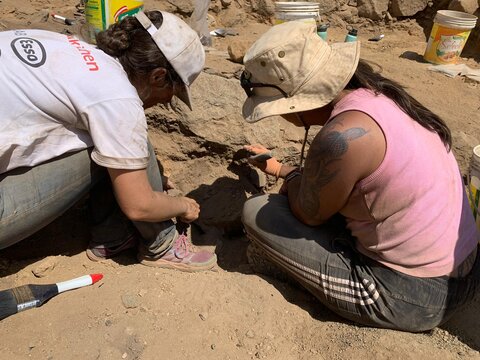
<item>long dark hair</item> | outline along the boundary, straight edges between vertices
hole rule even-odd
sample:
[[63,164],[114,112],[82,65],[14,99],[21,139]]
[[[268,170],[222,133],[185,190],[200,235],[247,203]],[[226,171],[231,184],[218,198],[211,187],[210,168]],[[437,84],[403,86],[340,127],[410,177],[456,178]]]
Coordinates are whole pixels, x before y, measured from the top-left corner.
[[353,76],[344,89],[351,89],[366,88],[373,91],[377,94],[382,94],[386,96],[396,103],[400,108],[414,120],[425,128],[438,134],[448,151],[450,151],[452,144],[452,139],[450,130],[443,120],[407,93],[400,84],[392,80],[383,77],[380,73],[375,71],[370,64],[363,60],[360,60],[357,68]]
[[[167,69],[175,77],[175,72],[148,32],[134,16],[127,16],[118,23],[113,24],[106,30],[96,34],[96,42],[98,47],[107,54],[118,59],[131,80],[140,78],[148,74],[153,70],[160,67]],[[161,12],[157,11],[149,11],[144,13],[158,29],[162,25],[163,19]]]

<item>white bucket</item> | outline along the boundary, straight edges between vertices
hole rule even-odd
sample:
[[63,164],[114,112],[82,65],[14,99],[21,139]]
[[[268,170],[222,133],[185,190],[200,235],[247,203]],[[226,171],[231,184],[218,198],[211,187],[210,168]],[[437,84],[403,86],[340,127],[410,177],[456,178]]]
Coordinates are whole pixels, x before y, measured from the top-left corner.
[[480,188],[480,144],[474,147],[470,166],[469,177],[469,182],[468,186],[469,192],[469,197],[470,203],[476,223],[480,230],[480,216],[479,212]]
[[308,23],[316,24],[320,22],[319,3],[309,2],[300,2],[292,1],[290,2],[275,2],[275,24],[278,24],[289,21],[294,21],[296,20]]
[[471,30],[476,26],[477,17],[467,13],[457,11],[443,10],[438,10],[434,20],[434,24],[430,34],[424,56],[425,60],[435,64],[447,64],[456,63],[470,34]]

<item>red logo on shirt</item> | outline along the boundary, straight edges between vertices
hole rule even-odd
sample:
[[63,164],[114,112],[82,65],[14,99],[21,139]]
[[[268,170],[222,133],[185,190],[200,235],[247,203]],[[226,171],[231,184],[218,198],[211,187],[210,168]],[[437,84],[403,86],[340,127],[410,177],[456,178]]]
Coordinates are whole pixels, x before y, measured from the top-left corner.
[[89,72],[90,71],[98,71],[99,67],[95,60],[94,56],[91,54],[90,50],[86,49],[80,42],[80,40],[68,34],[67,38],[69,43],[73,46],[79,51],[83,58],[83,59],[88,67]]

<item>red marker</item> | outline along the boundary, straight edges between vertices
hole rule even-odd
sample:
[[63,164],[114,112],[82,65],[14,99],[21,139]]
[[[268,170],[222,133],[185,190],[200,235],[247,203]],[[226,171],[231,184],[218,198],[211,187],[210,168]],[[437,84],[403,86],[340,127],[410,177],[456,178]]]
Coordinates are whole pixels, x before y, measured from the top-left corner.
[[103,278],[103,274],[92,274],[83,276],[70,280],[54,284],[38,285],[30,284],[2,291],[0,291],[0,320],[21,311],[40,306],[56,295],[66,291],[94,284]]

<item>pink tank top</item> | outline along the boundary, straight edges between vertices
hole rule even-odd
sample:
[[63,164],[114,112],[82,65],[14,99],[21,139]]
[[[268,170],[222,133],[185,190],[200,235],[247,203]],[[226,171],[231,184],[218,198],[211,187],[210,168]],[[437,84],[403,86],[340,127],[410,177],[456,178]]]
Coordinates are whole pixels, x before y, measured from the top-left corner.
[[426,129],[407,115],[390,99],[382,95],[377,95],[365,89],[358,89],[348,94],[336,104],[330,119],[345,111],[354,110],[363,112],[375,120],[382,130],[386,140],[386,154],[380,166],[371,175],[357,183],[344,209],[348,209],[347,226],[358,240],[356,246],[361,253],[380,262],[389,267],[407,274],[420,277],[435,277],[450,273],[470,254],[477,245],[479,235],[470,209],[457,163],[452,152],[448,152],[437,134]]

